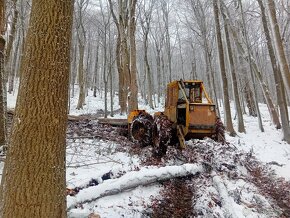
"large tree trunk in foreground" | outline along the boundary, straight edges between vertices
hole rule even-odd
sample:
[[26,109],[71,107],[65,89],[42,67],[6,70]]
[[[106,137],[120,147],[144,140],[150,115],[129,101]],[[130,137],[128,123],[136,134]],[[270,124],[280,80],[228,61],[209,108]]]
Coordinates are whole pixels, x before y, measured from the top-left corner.
[[55,217],[59,218],[66,217],[65,172],[65,142],[67,118],[69,71],[69,64],[73,4],[71,0],[52,0],[48,1],[32,1],[31,15],[24,55],[19,92],[9,146],[2,181],[0,217],[4,218],[21,217]]

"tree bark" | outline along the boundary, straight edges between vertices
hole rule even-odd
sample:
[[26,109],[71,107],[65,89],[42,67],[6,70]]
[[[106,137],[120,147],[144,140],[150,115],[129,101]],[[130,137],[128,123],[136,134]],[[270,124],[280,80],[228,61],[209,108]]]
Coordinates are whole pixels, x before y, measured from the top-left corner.
[[5,87],[4,89],[5,83],[4,77],[5,69],[5,58],[4,54],[5,50],[5,39],[3,38],[5,21],[5,15],[4,11],[5,7],[5,2],[4,0],[0,0],[0,50],[0,147],[2,147],[3,151],[6,151],[6,141],[7,137],[6,122],[6,108],[4,94],[5,96]]
[[[6,141],[7,137],[6,122],[6,113],[4,99],[4,84],[5,86],[4,77],[4,63],[5,59],[4,55],[5,43],[5,39],[0,34],[0,149],[1,147],[3,151],[6,151]],[[1,7],[0,9],[1,11]]]
[[98,78],[98,74],[99,62],[99,42],[98,42],[96,50],[95,64],[94,68],[93,83],[93,96],[96,97],[97,97],[96,93],[97,95]]
[[[228,54],[229,66],[231,72],[232,80],[232,85],[235,103],[238,119],[238,132],[244,133],[246,132],[244,124],[242,111],[239,97],[238,86],[236,75],[235,66],[233,58],[233,54],[232,49],[230,38],[227,24],[225,24],[224,27],[226,42]],[[223,20],[225,21],[226,19],[226,17],[224,13],[222,11]]]
[[226,123],[226,129],[232,137],[236,135],[236,133],[233,127],[231,113],[230,105],[228,88],[228,84],[225,66],[224,55],[222,40],[221,33],[220,28],[221,30],[219,16],[219,12],[217,0],[213,0],[214,15],[215,21],[216,31],[217,43],[219,58],[219,64],[221,76],[223,84],[223,88],[224,106],[224,111]]
[[83,65],[84,57],[84,45],[79,40],[79,55],[78,72],[78,78],[79,90],[79,94],[78,103],[76,109],[82,109],[84,104],[85,104],[85,86],[84,69]]
[[136,24],[136,8],[137,0],[130,0],[129,7],[130,12],[129,13],[129,30],[130,54],[130,84],[130,92],[128,104],[129,104],[129,109],[128,107],[129,112],[138,109],[138,95],[137,76],[136,55],[136,44],[135,40]]
[[8,92],[11,94],[13,92],[14,88],[14,83],[17,67],[16,68],[17,64],[17,58],[19,55],[20,36],[20,33],[18,33],[17,42],[16,40],[15,50],[13,56],[12,62],[11,71],[9,75],[8,86]]
[[164,1],[162,4],[163,19],[165,27],[165,45],[167,58],[168,64],[169,79],[168,77],[169,82],[171,82],[173,78],[172,75],[172,57],[170,36],[169,27],[169,11],[168,6],[169,2]]
[[289,122],[287,114],[287,108],[283,98],[283,94],[284,90],[282,90],[282,85],[283,83],[280,69],[277,63],[273,46],[271,37],[270,36],[270,32],[268,28],[265,10],[262,0],[257,0],[260,7],[262,23],[266,39],[268,51],[274,76],[275,81],[275,85],[280,113],[281,120],[282,124],[283,136],[284,140],[290,143],[290,131]]
[[22,217],[66,217],[66,202],[65,159],[68,95],[71,36],[73,1],[69,0],[51,0],[49,1],[32,1],[30,22],[24,54],[23,65],[21,76],[19,92],[6,162],[3,173],[1,191],[1,218]]
[[275,4],[273,0],[268,0],[268,4],[269,16],[271,21],[273,33],[275,40],[274,39],[275,42],[277,54],[279,61],[280,67],[281,65],[282,76],[288,95],[290,95],[290,72],[289,67],[285,53],[284,48],[281,37],[279,26],[277,19],[276,14]]
[[118,19],[115,13],[113,8],[113,4],[111,0],[109,0],[110,9],[115,23],[118,31],[118,35],[116,48],[117,58],[117,64],[119,75],[119,102],[121,109],[121,114],[132,111],[133,110],[138,109],[138,94],[137,77],[136,54],[135,32],[136,30],[136,15],[135,13],[137,0],[132,0],[126,1],[122,0],[118,1]]
[[77,35],[79,50],[79,54],[78,73],[79,95],[78,102],[76,109],[82,109],[85,104],[85,98],[86,92],[85,94],[86,88],[86,73],[84,67],[84,56],[85,52],[86,32],[84,27],[83,18],[86,6],[89,2],[82,0],[79,2],[77,2],[78,7],[77,20],[78,18],[77,25]]
[[147,82],[148,86],[147,88],[148,94],[148,101],[150,108],[154,108],[153,104],[153,100],[152,96],[154,92],[154,89],[152,83],[152,77],[151,72],[152,72],[150,67],[148,55],[148,40],[151,22],[152,12],[152,7],[153,6],[152,4],[148,6],[150,8],[146,10],[145,5],[144,6],[144,10],[140,12],[144,15],[140,15],[141,19],[141,21],[140,21],[143,34],[143,44],[144,52],[145,78],[147,78]]
[[[229,19],[228,19],[226,20],[229,25],[230,29],[231,32],[236,45],[239,52],[243,57],[250,65],[255,75],[255,76],[258,80],[265,98],[268,109],[273,122],[276,127],[276,128],[280,126],[278,115],[273,103],[272,99],[270,95],[269,90],[266,84],[263,80],[262,74],[261,73],[256,63],[254,57],[253,59],[251,52],[249,51],[249,47],[247,44],[247,50],[248,50],[247,54],[243,47],[241,42],[239,40],[236,32],[233,27],[229,22]],[[262,129],[260,125],[261,131],[265,131]],[[251,79],[254,80],[254,78]],[[246,42],[248,41],[247,39]]]
[[[13,44],[15,37],[16,31],[16,27],[18,19],[18,14],[19,14],[17,9],[16,8],[16,0],[13,0],[13,18],[11,26],[11,29],[9,34],[8,41],[6,48],[5,55],[5,61],[7,64],[10,63],[10,58],[13,45]],[[9,73],[11,72],[6,72]],[[8,77],[8,74],[7,75]]]

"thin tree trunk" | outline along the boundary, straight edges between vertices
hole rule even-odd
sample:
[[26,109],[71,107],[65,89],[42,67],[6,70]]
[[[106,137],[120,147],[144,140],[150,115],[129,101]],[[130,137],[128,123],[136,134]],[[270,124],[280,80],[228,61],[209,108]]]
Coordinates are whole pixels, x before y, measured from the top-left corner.
[[126,8],[127,1],[123,2],[122,0],[118,1],[118,19],[114,11],[114,7],[112,2],[113,1],[109,0],[110,9],[113,19],[118,31],[118,34],[116,46],[116,61],[118,70],[119,78],[119,97],[120,113],[122,114],[127,113],[127,107],[128,87],[131,84],[128,84],[128,79],[130,79],[130,66],[129,53],[128,49],[126,32],[128,20],[128,16],[125,16],[124,7]]
[[71,71],[71,97],[73,98],[75,95],[75,86],[76,76],[77,68],[76,70],[77,63],[76,58],[77,60],[77,44],[75,41],[75,45],[73,51],[74,51],[73,54],[73,61]]
[[[230,38],[228,30],[228,26],[229,25],[225,24],[224,27],[226,42],[228,54],[229,66],[231,73],[232,81],[232,85],[234,97],[235,105],[237,111],[238,121],[238,132],[244,133],[246,132],[244,124],[240,101],[239,97],[238,86],[236,75],[235,66],[233,58],[233,54],[232,49]],[[223,19],[225,23],[226,17],[225,14],[222,12]]]
[[[245,51],[242,45],[237,36],[237,34],[233,27],[229,22],[229,19],[227,19],[232,35],[238,50],[240,53],[250,65],[250,68],[253,72],[258,80],[263,92],[264,97],[265,97],[269,112],[271,116],[273,122],[276,127],[280,127],[278,126],[280,125],[278,115],[273,103],[272,99],[270,95],[269,90],[266,84],[263,80],[261,73],[258,68],[250,52],[249,44],[247,38],[247,34],[245,33],[247,48],[247,54]],[[258,111],[257,109],[258,114],[260,128],[263,133],[264,130],[262,126],[259,114],[259,109]],[[257,94],[255,91],[256,103],[256,107],[259,108],[258,105],[257,98]],[[250,74],[252,75],[252,80],[255,81],[254,75]],[[243,24],[245,24],[243,17]]]
[[84,57],[84,45],[79,40],[79,57],[78,74],[78,78],[79,90],[79,94],[78,103],[76,109],[82,109],[85,103],[85,86],[84,69],[83,65]]
[[[6,151],[7,147],[6,146],[7,133],[6,132],[6,113],[4,99],[4,63],[5,59],[4,55],[5,43],[5,39],[0,34],[0,146],[3,151]],[[0,9],[1,11],[1,7]],[[1,16],[0,18],[1,20]],[[0,27],[1,29],[1,25]]]
[[290,72],[289,67],[285,53],[284,48],[281,37],[279,26],[276,16],[276,13],[275,4],[273,0],[267,0],[268,2],[269,16],[271,21],[273,32],[273,33],[275,40],[276,49],[279,61],[280,67],[281,65],[282,76],[288,95],[290,95]]
[[[7,108],[5,104],[5,96],[4,98],[5,92],[5,87],[4,89],[5,84],[4,80],[5,66],[5,54],[4,56],[5,48],[5,44],[6,42],[3,36],[4,35],[5,17],[5,2],[4,0],[0,0],[0,145],[1,149],[5,152],[7,149],[6,140],[7,140],[6,119]],[[2,201],[1,194],[2,190],[0,190],[0,218],[1,216],[1,199]]]
[[130,9],[129,28],[129,32],[130,52],[130,67],[131,65],[130,72],[130,92],[128,104],[129,104],[129,109],[128,107],[129,112],[138,109],[138,95],[137,76],[136,55],[136,44],[135,40],[136,24],[136,8],[137,0],[130,0],[130,5],[129,3]]
[[[111,65],[110,66],[109,72],[110,88],[110,116],[113,117],[114,115],[114,97],[113,82],[113,70],[112,61],[110,61]],[[113,55],[111,54],[110,54],[111,56]]]
[[12,94],[14,87],[14,82],[16,73],[17,59],[18,55],[19,57],[19,51],[20,37],[20,33],[18,33],[17,42],[16,40],[15,50],[13,55],[11,71],[9,75],[8,86],[8,93]]
[[156,65],[157,73],[156,71],[157,77],[157,83],[158,83],[157,87],[158,103],[159,104],[160,104],[161,92],[162,88],[161,79],[161,56],[160,52],[161,53],[160,49],[159,49],[156,44]]
[[232,137],[236,135],[236,133],[233,127],[231,114],[229,98],[227,77],[225,67],[224,54],[222,40],[221,33],[220,29],[221,29],[220,25],[219,16],[219,12],[217,0],[213,0],[214,15],[215,19],[216,33],[218,50],[219,58],[219,64],[221,76],[223,84],[224,107],[224,111],[226,123],[226,128],[229,133]]
[[[13,45],[13,44],[15,37],[16,31],[16,27],[18,19],[18,10],[16,8],[16,0],[13,0],[13,18],[11,26],[11,29],[9,34],[8,41],[5,53],[5,61],[7,64],[10,63],[10,58]],[[6,73],[11,73],[9,72],[8,72]]]
[[104,90],[104,117],[107,118],[108,111],[107,100],[108,87],[107,70],[107,45],[107,33],[105,28],[104,34],[103,49],[103,55],[102,53],[103,59],[103,74]]
[[265,12],[265,8],[263,4],[262,0],[257,0],[259,4],[261,11],[261,15],[262,23],[266,39],[267,45],[268,50],[272,68],[274,75],[276,92],[277,94],[277,98],[280,111],[280,115],[282,124],[283,136],[284,140],[290,143],[290,130],[289,123],[287,115],[287,107],[285,106],[285,102],[283,102],[283,97],[282,92],[285,90],[282,90],[282,85],[283,83],[281,74],[280,69],[277,63],[273,46],[272,45],[272,41],[270,36],[270,32],[268,28],[266,16]]
[[153,106],[152,91],[153,90],[152,85],[152,80],[151,71],[148,59],[148,41],[149,27],[147,26],[145,30],[144,37],[144,57],[145,71],[147,76],[148,90],[148,100],[150,108],[154,108]]
[[118,34],[116,46],[116,60],[118,72],[119,78],[119,102],[121,114],[123,114],[127,112],[127,109],[125,91],[124,89],[125,85],[124,74],[122,64],[121,47],[121,37],[119,31]]
[[96,97],[97,97],[96,93],[97,93],[98,80],[98,76],[99,60],[99,42],[97,45],[96,51],[95,64],[94,68],[93,83],[93,96]]

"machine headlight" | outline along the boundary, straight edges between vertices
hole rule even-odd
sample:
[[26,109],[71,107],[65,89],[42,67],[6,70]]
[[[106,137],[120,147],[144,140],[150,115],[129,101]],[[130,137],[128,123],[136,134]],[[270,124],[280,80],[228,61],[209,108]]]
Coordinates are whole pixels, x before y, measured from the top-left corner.
[[215,106],[213,105],[211,106],[210,107],[210,111],[215,111]]

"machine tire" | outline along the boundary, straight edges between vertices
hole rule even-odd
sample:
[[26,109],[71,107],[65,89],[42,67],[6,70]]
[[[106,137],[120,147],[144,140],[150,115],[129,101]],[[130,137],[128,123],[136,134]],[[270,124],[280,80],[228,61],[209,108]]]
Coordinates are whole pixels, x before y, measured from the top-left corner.
[[134,141],[138,142],[140,145],[144,147],[149,145],[152,144],[152,131],[153,117],[149,114],[145,112],[140,112],[138,115],[133,118],[130,128],[130,134],[133,140]]
[[162,114],[155,116],[154,119],[152,131],[153,145],[154,149],[154,153],[155,155],[160,157],[166,154],[167,148],[168,144],[169,145],[172,138],[172,122],[168,119],[166,115]]
[[226,142],[225,137],[225,127],[223,123],[220,118],[217,118],[215,126],[215,131],[216,133],[214,139],[218,142],[222,143],[223,145]]

